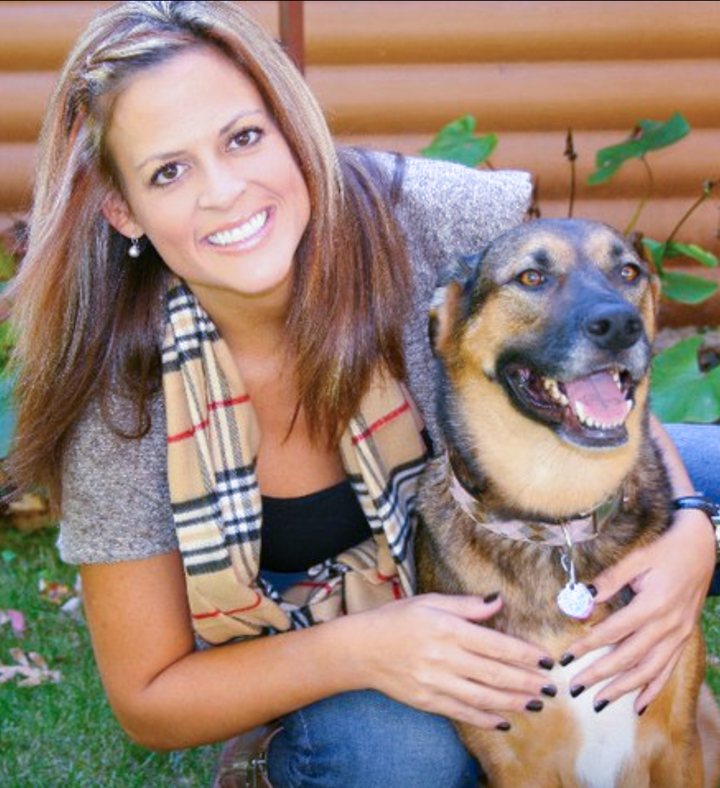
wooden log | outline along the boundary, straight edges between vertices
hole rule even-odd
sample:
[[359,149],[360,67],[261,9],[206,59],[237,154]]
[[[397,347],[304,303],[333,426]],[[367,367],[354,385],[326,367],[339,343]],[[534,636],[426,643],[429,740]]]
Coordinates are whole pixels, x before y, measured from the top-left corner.
[[411,3],[399,2],[305,0],[308,60],[315,64],[488,62],[521,61],[672,59],[683,58],[716,58],[720,48],[720,2],[654,1],[650,10],[644,2],[565,2],[561,0],[538,2],[469,2],[465,0],[422,0]]

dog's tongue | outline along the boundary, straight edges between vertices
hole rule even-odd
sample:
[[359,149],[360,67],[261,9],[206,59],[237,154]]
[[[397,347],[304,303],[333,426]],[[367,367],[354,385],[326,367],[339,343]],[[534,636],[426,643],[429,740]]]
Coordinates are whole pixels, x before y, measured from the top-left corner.
[[623,422],[627,413],[627,407],[624,394],[619,389],[611,373],[607,372],[597,372],[585,378],[565,383],[565,391],[574,412],[580,417],[581,421],[593,421],[600,425],[611,425]]

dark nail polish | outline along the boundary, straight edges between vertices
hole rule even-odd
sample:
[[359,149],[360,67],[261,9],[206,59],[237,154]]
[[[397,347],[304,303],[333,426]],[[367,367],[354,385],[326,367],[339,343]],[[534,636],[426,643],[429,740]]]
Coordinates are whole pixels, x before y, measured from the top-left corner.
[[574,655],[570,653],[566,653],[561,657],[559,661],[561,666],[565,667],[569,664],[575,659]]
[[576,685],[570,688],[570,695],[574,698],[580,695],[585,689],[585,685]]
[[588,584],[587,588],[592,597],[593,597],[597,596],[598,592],[597,588],[592,584]]
[[599,713],[609,705],[610,701],[603,699],[604,700],[597,701],[594,705],[594,709],[596,713]]
[[483,597],[485,598],[483,598],[484,603],[489,604],[493,602],[498,599],[499,595],[499,592],[493,592]]
[[557,688],[553,685],[546,685],[541,689],[541,693],[549,697],[555,697],[557,693]]
[[638,716],[642,716],[646,711],[648,707],[647,705],[643,707],[638,711]]
[[539,667],[548,670],[552,669],[554,666],[554,662],[551,658],[547,657],[542,657],[538,662]]
[[534,712],[538,712],[542,710],[544,706],[542,701],[538,699],[534,699],[530,701],[525,706],[526,710]]
[[496,726],[496,730],[505,732],[510,730],[511,729],[511,725],[508,721],[504,721],[502,722],[497,724]]

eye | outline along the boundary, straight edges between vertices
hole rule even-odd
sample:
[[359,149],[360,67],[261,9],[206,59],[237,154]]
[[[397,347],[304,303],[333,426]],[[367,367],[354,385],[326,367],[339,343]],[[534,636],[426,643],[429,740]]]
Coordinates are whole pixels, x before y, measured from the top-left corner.
[[629,263],[622,266],[619,271],[619,275],[622,280],[627,283],[631,283],[636,281],[640,277],[642,272],[639,266],[633,263]]
[[156,170],[151,177],[151,184],[155,186],[168,186],[179,178],[185,170],[185,166],[175,162],[169,162]]
[[229,148],[234,149],[240,149],[252,147],[261,140],[265,133],[263,130],[258,127],[245,128],[234,134],[230,139]]
[[525,287],[532,288],[536,288],[544,284],[547,280],[545,274],[535,269],[527,269],[516,276],[516,280]]

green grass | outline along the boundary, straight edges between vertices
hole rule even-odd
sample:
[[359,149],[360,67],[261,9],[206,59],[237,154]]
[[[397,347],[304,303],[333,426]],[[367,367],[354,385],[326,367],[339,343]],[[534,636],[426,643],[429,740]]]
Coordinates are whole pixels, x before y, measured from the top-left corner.
[[[38,652],[46,660],[50,669],[61,671],[61,681],[20,688],[16,679],[0,685],[0,787],[5,788],[188,788],[210,788],[218,747],[206,747],[166,754],[153,753],[131,743],[119,727],[105,699],[94,663],[87,630],[81,618],[71,617],[39,592],[40,580],[75,586],[76,570],[61,563],[55,547],[56,531],[52,528],[23,535],[0,525],[0,611],[11,609],[23,611],[27,626],[24,635],[16,637],[9,624],[0,626],[0,664],[15,664],[9,653],[12,648]],[[703,622],[708,644],[708,681],[718,698],[720,692],[720,598],[712,598],[707,601]]]
[[55,546],[56,531],[52,528],[23,535],[0,526],[0,611],[11,609],[23,611],[27,628],[22,636],[16,636],[9,624],[0,626],[0,664],[15,665],[9,649],[19,648],[26,652],[35,651],[46,660],[50,669],[61,671],[61,681],[20,688],[17,678],[0,685],[0,787],[5,788],[183,788],[210,788],[218,747],[207,747],[171,753],[154,753],[131,743],[118,725],[106,701],[94,663],[87,630],[82,620],[73,618],[39,593],[40,580],[75,585],[76,571],[60,562]]

